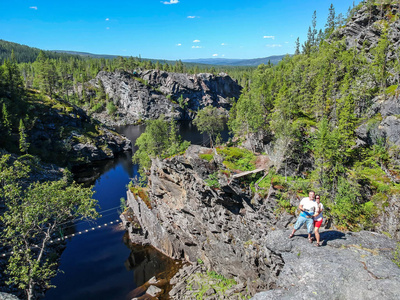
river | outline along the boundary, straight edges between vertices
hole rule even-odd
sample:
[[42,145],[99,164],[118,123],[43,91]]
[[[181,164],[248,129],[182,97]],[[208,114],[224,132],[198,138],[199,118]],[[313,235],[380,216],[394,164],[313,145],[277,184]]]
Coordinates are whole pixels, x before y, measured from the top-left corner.
[[[127,186],[131,179],[138,175],[138,166],[131,163],[132,153],[123,153],[114,159],[95,163],[73,170],[76,181],[88,184],[93,184],[94,198],[98,200],[102,216],[95,223],[77,222],[63,234],[77,233],[92,228],[97,229],[76,236],[67,240],[66,247],[61,256],[60,265],[61,272],[51,281],[56,287],[47,291],[45,300],[123,300],[138,296],[138,288],[153,276],[162,273],[166,270],[175,271],[177,263],[150,247],[142,247],[130,244],[127,240],[125,232],[116,221],[119,221],[120,201],[122,197],[126,198]],[[202,144],[208,140],[206,136],[199,133],[191,123],[180,123],[179,130],[182,138],[190,141],[195,144]],[[125,135],[134,143],[143,131],[145,126],[121,126],[116,130]],[[226,130],[223,134],[223,140],[227,140],[228,136]],[[101,226],[107,222],[108,226]],[[110,221],[115,223],[110,225]]]

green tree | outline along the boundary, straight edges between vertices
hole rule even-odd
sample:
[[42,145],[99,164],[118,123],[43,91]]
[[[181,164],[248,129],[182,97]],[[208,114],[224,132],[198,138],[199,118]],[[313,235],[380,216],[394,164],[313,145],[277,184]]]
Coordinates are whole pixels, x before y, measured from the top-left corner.
[[4,65],[4,76],[5,90],[9,91],[10,97],[13,101],[14,100],[18,99],[21,95],[22,94],[23,82],[21,74],[15,58],[14,51],[12,51],[10,59],[5,60]]
[[2,110],[2,124],[5,130],[6,135],[9,136],[11,135],[12,126],[9,113],[8,112],[7,107],[5,103],[3,103]]
[[299,37],[298,37],[295,43],[295,53],[293,54],[298,55],[300,54],[300,44]]
[[22,153],[27,153],[29,148],[30,144],[27,140],[27,135],[25,126],[22,120],[23,119],[20,119],[19,128],[19,133],[20,137],[19,142],[19,148]]
[[196,117],[193,122],[201,133],[205,133],[209,135],[210,143],[211,147],[214,147],[215,140],[218,135],[224,128],[226,122],[226,118],[224,114],[217,108],[211,106],[207,106],[198,112]]
[[325,27],[325,36],[326,38],[330,36],[334,30],[336,26],[336,20],[335,9],[333,5],[334,4],[331,4],[329,10],[329,12],[327,20]]
[[2,179],[0,183],[0,198],[5,200],[6,212],[0,218],[5,228],[2,235],[2,244],[11,248],[13,253],[9,260],[6,272],[9,276],[7,284],[15,284],[21,289],[25,290],[28,300],[34,299],[34,287],[39,286],[46,289],[50,287],[50,279],[56,275],[55,262],[46,253],[48,249],[47,245],[62,225],[68,220],[91,219],[97,216],[96,207],[96,200],[92,199],[93,191],[89,188],[84,188],[75,184],[70,185],[64,180],[42,183],[35,183],[26,188],[21,187],[19,180],[27,176],[29,169],[18,161],[9,167],[8,161],[10,156],[4,155],[0,161],[0,174]]
[[54,62],[47,57],[42,50],[40,52],[35,63],[38,84],[41,90],[52,98],[55,91],[58,86],[59,78]]
[[382,90],[386,87],[387,83],[387,79],[389,75],[388,68],[388,53],[390,49],[390,42],[388,39],[387,32],[384,32],[379,41],[377,46],[373,49],[371,51],[374,56],[372,64],[372,69],[375,76],[376,82],[380,86]]
[[133,157],[133,162],[140,165],[141,176],[145,175],[143,171],[149,170],[151,166],[151,159],[157,157],[161,157],[163,158],[183,151],[191,144],[187,141],[181,142],[181,137],[178,135],[176,122],[172,119],[170,123],[166,122],[163,115],[159,119],[153,120],[148,120],[146,123],[146,129],[137,140],[135,144],[138,148]]

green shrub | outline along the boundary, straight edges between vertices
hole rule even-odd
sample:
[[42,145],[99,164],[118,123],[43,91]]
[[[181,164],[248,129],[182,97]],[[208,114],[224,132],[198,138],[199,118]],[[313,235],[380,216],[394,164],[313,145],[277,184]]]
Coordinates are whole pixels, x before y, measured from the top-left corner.
[[91,109],[92,112],[98,113],[102,111],[103,111],[103,103],[99,102],[100,103],[96,103]]
[[109,115],[113,115],[117,110],[117,108],[114,104],[113,102],[108,102],[107,105],[107,111]]
[[390,96],[395,96],[397,88],[398,88],[398,85],[392,85],[388,87],[387,86],[385,93]]
[[255,165],[256,157],[250,150],[234,147],[227,147],[225,148],[217,148],[217,153],[223,156],[224,158],[223,164],[229,169],[233,170],[248,171],[254,170],[256,168]]
[[220,184],[218,178],[218,172],[214,172],[214,173],[209,175],[207,179],[205,181],[207,185],[208,186],[212,188],[220,188]]

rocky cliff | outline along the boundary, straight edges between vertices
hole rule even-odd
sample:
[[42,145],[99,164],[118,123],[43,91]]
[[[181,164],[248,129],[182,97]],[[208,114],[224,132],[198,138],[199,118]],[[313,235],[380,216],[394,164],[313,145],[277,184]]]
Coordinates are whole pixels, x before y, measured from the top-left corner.
[[192,74],[173,73],[156,70],[149,70],[145,71],[140,71],[134,74],[122,71],[111,72],[100,71],[96,78],[89,83],[93,86],[99,88],[98,82],[101,81],[109,98],[117,107],[117,118],[113,120],[105,113],[94,114],[94,117],[107,124],[133,124],[146,119],[156,119],[162,114],[169,118],[173,117],[178,120],[189,120],[193,119],[197,111],[208,105],[229,109],[231,105],[230,100],[240,96],[241,88],[234,80],[226,74],[222,73],[217,76],[205,73],[190,75]]
[[29,153],[37,155],[45,161],[55,163],[62,165],[70,164],[74,165],[87,163],[93,161],[112,158],[119,152],[130,150],[132,146],[130,141],[116,132],[106,127],[88,116],[82,109],[65,102],[52,100],[47,100],[50,102],[37,103],[31,102],[34,108],[33,113],[32,120],[28,126],[28,141],[30,144]]
[[[378,5],[363,6],[358,10],[355,13],[345,26],[335,31],[331,38],[345,39],[346,44],[348,48],[355,48],[359,51],[363,50],[369,52],[377,46],[384,32],[387,31],[389,43],[393,45],[393,49],[398,49],[400,41],[400,32],[398,29],[400,25],[400,21],[396,16],[399,12],[399,4],[392,4],[390,5],[382,5],[382,11]],[[396,54],[392,51],[388,56],[389,61],[390,60],[396,59]]]
[[[128,203],[129,209],[122,217],[128,229],[131,240],[135,243],[152,245],[170,257],[182,259],[192,264],[179,272],[172,281],[175,285],[169,295],[174,299],[195,299],[204,288],[208,293],[209,299],[229,299],[252,295],[263,290],[272,290],[254,297],[257,299],[298,299],[322,297],[326,299],[370,299],[374,296],[379,296],[394,300],[399,291],[400,270],[391,260],[397,243],[383,235],[365,232],[361,233],[343,233],[333,230],[322,230],[322,247],[318,248],[307,242],[305,231],[300,231],[294,239],[288,239],[295,217],[279,207],[275,188],[271,187],[269,195],[253,197],[242,181],[225,176],[221,171],[219,178],[220,187],[212,189],[206,181],[217,169],[223,170],[222,159],[216,152],[210,162],[201,158],[201,154],[210,153],[211,149],[191,145],[184,155],[164,160],[153,160],[147,194],[128,191]],[[207,277],[207,269],[235,280],[235,285],[227,291],[222,291],[212,285]],[[292,201],[296,201],[294,195]]]

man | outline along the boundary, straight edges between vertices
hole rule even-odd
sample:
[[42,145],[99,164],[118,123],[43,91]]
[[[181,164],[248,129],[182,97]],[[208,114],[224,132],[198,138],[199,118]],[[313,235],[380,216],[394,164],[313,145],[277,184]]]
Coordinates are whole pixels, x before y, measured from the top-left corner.
[[295,232],[299,229],[305,224],[306,224],[307,228],[309,242],[312,243],[312,240],[311,235],[313,231],[313,216],[317,216],[318,214],[318,206],[316,202],[314,200],[315,194],[314,190],[309,192],[309,197],[305,197],[300,201],[299,208],[301,212],[294,226],[294,228],[289,238],[293,237]]

